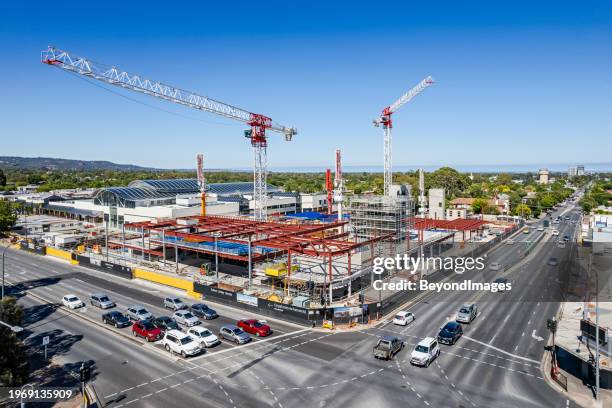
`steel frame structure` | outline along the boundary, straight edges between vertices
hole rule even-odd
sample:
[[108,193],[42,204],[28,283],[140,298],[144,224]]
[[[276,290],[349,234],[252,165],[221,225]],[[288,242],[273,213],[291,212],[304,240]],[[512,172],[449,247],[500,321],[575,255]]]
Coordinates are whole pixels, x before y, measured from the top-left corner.
[[159,82],[147,79],[118,69],[114,66],[106,66],[57,48],[49,46],[47,50],[41,52],[41,62],[74,73],[112,85],[182,105],[191,108],[212,113],[245,123],[252,128],[244,132],[245,136],[250,139],[254,152],[254,215],[256,219],[263,220],[267,219],[267,142],[266,129],[285,135],[285,140],[290,141],[297,132],[295,128],[282,126],[265,115],[257,114],[217,100]]

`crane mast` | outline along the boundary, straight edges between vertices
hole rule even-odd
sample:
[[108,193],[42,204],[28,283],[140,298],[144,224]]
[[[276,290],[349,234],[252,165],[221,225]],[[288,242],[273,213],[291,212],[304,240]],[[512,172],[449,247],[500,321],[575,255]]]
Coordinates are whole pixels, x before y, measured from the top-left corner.
[[206,216],[206,192],[207,188],[205,179],[203,171],[203,162],[204,158],[203,154],[196,154],[197,168],[197,178],[198,186],[200,191],[201,199],[201,216]]
[[376,127],[382,126],[384,135],[384,196],[390,195],[390,189],[392,182],[392,134],[391,136],[392,120],[391,115],[397,111],[402,106],[407,103],[419,94],[425,89],[434,83],[434,82],[430,75],[413,88],[400,97],[399,99],[392,104],[384,108],[379,118],[375,119],[373,122]]
[[344,183],[342,178],[341,157],[341,153],[340,149],[336,149],[336,163],[334,179],[334,188],[335,186],[334,195],[334,202],[337,204],[338,220],[342,221],[343,217],[343,201]]
[[254,152],[254,215],[256,219],[265,220],[267,216],[267,138],[266,131],[268,130],[283,134],[286,141],[290,141],[297,132],[295,128],[283,126],[264,115],[258,114],[191,92],[120,70],[113,66],[106,66],[51,46],[41,52],[41,62],[80,75],[113,85],[202,111],[212,113],[247,124],[251,128],[245,132],[245,136],[250,139]]

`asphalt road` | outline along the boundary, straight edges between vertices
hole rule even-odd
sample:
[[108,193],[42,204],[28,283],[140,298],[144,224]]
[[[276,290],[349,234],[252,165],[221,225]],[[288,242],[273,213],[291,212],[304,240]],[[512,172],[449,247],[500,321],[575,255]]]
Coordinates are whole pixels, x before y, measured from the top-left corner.
[[[160,307],[162,295],[178,293],[155,286],[121,280],[58,261],[17,251],[7,252],[6,264],[9,281],[25,294],[19,299],[26,309],[27,341],[37,350],[43,336],[51,335],[49,354],[54,362],[69,372],[86,360],[94,364],[93,385],[109,407],[177,407],[198,406],[223,407],[397,407],[558,407],[573,406],[543,381],[540,365],[547,337],[546,320],[555,314],[559,306],[559,288],[563,279],[562,268],[545,264],[552,255],[562,262],[571,252],[571,246],[562,249],[543,240],[525,260],[524,251],[541,233],[533,229],[531,233],[518,235],[513,245],[502,244],[487,255],[488,262],[500,262],[505,268],[500,271],[483,270],[468,277],[475,281],[492,281],[503,274],[513,283],[513,290],[503,293],[442,292],[432,294],[409,308],[418,319],[405,328],[388,322],[371,329],[348,333],[315,331],[268,319],[275,333],[267,339],[258,339],[243,347],[225,343],[199,356],[185,360],[171,356],[160,347],[131,338],[129,329],[117,330],[98,324],[102,312],[89,306],[74,313],[43,303],[39,298],[58,303],[64,294],[73,293],[85,299],[91,292],[104,291],[123,309],[129,304],[140,303],[154,314],[169,314]],[[460,304],[476,300],[480,310],[479,316],[465,328],[465,335],[453,346],[442,346],[442,354],[427,368],[412,367],[408,361],[412,346],[425,336],[434,336],[446,321],[453,318]],[[371,358],[371,350],[378,337],[387,334],[397,335],[408,345],[394,360],[386,362]],[[203,323],[217,332],[219,325],[244,317],[242,312],[222,305],[215,305],[221,318]],[[576,224],[553,225],[563,235],[571,235]],[[565,211],[576,220],[578,216],[566,207]],[[452,280],[465,279],[469,276],[453,276]]]

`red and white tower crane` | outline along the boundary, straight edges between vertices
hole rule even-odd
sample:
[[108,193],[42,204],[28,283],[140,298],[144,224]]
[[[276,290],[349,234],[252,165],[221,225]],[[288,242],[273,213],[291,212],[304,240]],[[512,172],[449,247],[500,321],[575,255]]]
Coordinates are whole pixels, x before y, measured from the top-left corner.
[[297,134],[297,129],[283,126],[275,122],[269,117],[251,112],[198,94],[171,86],[120,70],[113,66],[105,66],[51,46],[42,53],[41,59],[43,63],[96,80],[199,110],[209,112],[247,124],[251,128],[245,131],[245,135],[250,141],[254,151],[254,215],[256,219],[265,220],[267,216],[267,139],[266,130],[282,133],[287,141],[291,141],[293,136]]
[[413,88],[403,95],[391,105],[384,108],[380,117],[374,120],[373,122],[376,127],[382,126],[384,133],[384,195],[386,196],[390,194],[390,189],[392,182],[392,141],[391,134],[392,122],[391,115],[397,111],[402,106],[411,100],[425,89],[434,83],[434,82],[430,75]]
[[337,205],[338,220],[342,221],[343,217],[343,203],[344,183],[342,178],[341,157],[341,153],[340,149],[336,149],[336,163],[334,179],[334,201]]

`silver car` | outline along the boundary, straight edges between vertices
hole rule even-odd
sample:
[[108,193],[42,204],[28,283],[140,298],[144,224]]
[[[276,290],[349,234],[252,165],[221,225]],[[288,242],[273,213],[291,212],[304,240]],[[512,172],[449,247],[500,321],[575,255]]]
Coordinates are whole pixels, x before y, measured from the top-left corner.
[[192,314],[189,310],[177,310],[172,316],[175,321],[179,324],[185,325],[185,326],[189,327],[197,325],[201,323],[197,317]]
[[149,311],[142,306],[138,305],[132,305],[127,308],[126,315],[132,320],[136,321],[145,320],[153,320],[153,315]]
[[113,307],[117,305],[109,298],[109,296],[104,293],[95,293],[90,296],[90,305],[98,307],[102,309],[112,308]]
[[476,304],[464,304],[459,310],[457,314],[456,321],[462,323],[471,323],[477,315],[477,308]]
[[251,339],[250,335],[245,332],[240,328],[234,325],[229,324],[221,327],[219,334],[221,338],[232,341],[238,344],[243,344],[248,343]]
[[173,310],[179,310],[188,308],[187,304],[184,303],[180,298],[176,297],[165,297],[164,300],[164,306],[165,308],[169,308]]

